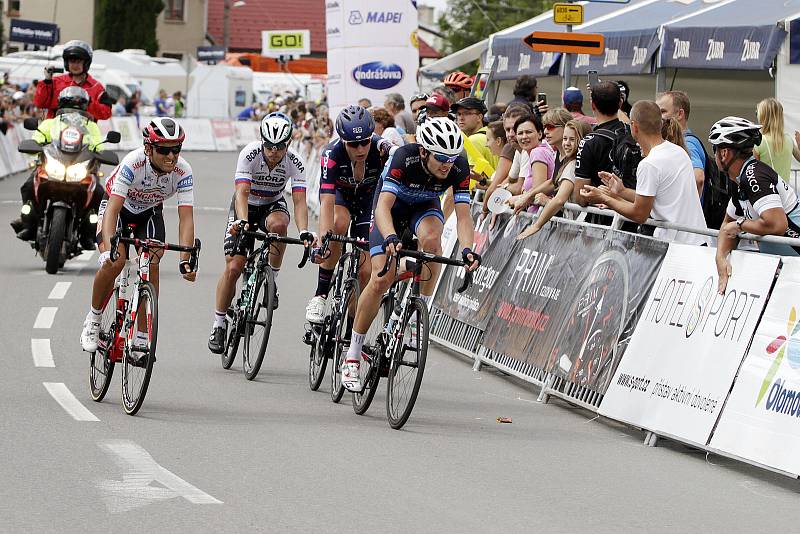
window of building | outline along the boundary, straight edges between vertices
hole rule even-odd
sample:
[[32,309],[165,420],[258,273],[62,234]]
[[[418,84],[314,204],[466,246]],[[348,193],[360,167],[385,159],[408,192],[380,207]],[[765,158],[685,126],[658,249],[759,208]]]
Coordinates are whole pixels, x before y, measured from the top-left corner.
[[185,21],[185,0],[165,0],[165,5],[164,16],[166,21]]
[[166,58],[176,59],[180,61],[184,60],[183,59],[183,53],[177,52],[163,52],[161,55]]
[[20,8],[21,0],[8,0],[8,17],[18,17],[20,14]]

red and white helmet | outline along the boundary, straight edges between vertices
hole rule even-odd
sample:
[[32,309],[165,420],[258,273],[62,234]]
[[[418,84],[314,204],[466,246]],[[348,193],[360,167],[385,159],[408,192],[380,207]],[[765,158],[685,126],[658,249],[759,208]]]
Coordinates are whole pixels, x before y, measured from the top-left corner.
[[143,138],[145,144],[155,144],[169,142],[173,142],[182,143],[185,139],[185,130],[174,119],[167,117],[157,117],[152,119],[150,123],[142,130]]

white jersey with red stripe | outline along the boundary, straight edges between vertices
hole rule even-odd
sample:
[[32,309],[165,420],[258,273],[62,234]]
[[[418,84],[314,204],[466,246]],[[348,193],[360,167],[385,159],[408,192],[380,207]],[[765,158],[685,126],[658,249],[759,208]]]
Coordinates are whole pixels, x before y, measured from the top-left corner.
[[187,161],[179,157],[175,168],[172,172],[165,174],[158,174],[152,166],[142,146],[125,156],[106,181],[105,188],[108,196],[118,196],[125,199],[124,206],[127,210],[134,214],[143,212],[162,203],[173,195],[177,195],[178,206],[193,206],[193,177],[191,167]]
[[305,163],[292,149],[288,149],[284,157],[274,168],[270,169],[263,152],[263,144],[259,141],[254,141],[245,146],[239,154],[234,180],[236,184],[241,183],[250,183],[251,187],[248,203],[254,206],[261,206],[271,204],[280,198],[286,186],[290,181],[293,192],[306,190]]

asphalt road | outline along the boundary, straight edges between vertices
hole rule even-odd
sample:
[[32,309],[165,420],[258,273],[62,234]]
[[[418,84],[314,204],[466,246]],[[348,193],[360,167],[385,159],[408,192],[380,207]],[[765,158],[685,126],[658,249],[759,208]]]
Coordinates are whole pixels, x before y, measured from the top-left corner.
[[[547,405],[535,403],[536,390],[489,369],[474,374],[469,361],[431,347],[422,391],[411,419],[402,431],[391,430],[386,422],[383,390],[365,417],[355,416],[347,396],[339,406],[330,403],[326,379],[319,393],[307,389],[307,348],[301,342],[305,304],[315,286],[315,269],[297,270],[298,250],[291,250],[279,279],[281,299],[265,364],[256,382],[245,381],[239,362],[227,372],[205,346],[212,316],[214,288],[224,264],[221,246],[236,154],[187,153],[195,171],[197,233],[204,243],[199,280],[192,285],[179,278],[176,257],[165,260],[162,269],[158,358],[145,404],[136,417],[126,416],[120,404],[119,369],[104,403],[93,403],[88,392],[88,356],[80,351],[78,337],[88,305],[95,261],[70,262],[60,275],[45,275],[43,262],[7,228],[0,232],[0,272],[3,369],[0,374],[0,532],[82,532],[91,531],[194,532],[342,532],[355,529],[388,532],[586,532],[683,531],[696,532],[794,531],[798,522],[798,481],[663,441],[657,449],[642,446],[642,432],[606,421],[556,400]],[[7,221],[16,216],[21,175],[0,182],[0,219]],[[81,404],[74,419],[56,399],[72,396]],[[177,236],[177,210],[167,208],[167,236]],[[513,424],[497,424],[496,417],[511,417]]]

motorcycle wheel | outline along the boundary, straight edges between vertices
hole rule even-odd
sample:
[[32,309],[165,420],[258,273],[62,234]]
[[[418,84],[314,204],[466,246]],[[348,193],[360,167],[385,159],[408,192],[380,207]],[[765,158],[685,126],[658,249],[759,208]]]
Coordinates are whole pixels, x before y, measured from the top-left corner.
[[57,208],[53,210],[49,233],[45,247],[46,272],[49,274],[57,274],[60,265],[63,265],[61,261],[61,255],[66,231],[67,221],[67,213],[65,209]]

